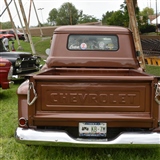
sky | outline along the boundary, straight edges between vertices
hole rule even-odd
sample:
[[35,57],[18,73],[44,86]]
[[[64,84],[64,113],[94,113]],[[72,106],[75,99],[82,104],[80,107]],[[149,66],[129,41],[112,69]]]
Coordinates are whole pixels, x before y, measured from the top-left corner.
[[[49,16],[49,12],[54,8],[59,9],[63,3],[68,2],[72,3],[75,7],[78,10],[82,10],[84,15],[85,14],[90,15],[96,17],[94,18],[102,19],[102,15],[106,13],[108,11],[115,11],[120,9],[120,5],[123,4],[124,0],[34,0],[34,2],[38,16],[39,19],[41,23],[46,23]],[[17,28],[19,26],[21,29],[21,24],[18,17],[14,2],[15,1],[18,8],[19,14],[22,20],[22,22],[24,25],[18,0],[12,0],[12,3],[10,4],[9,8],[11,12],[12,18]],[[140,11],[144,9],[145,7],[149,7],[153,8],[156,13],[156,1],[157,1],[157,10],[159,14],[160,12],[160,0],[142,0],[137,0]],[[34,8],[33,9],[33,5],[31,11],[30,26],[37,26],[38,22],[36,16]],[[27,20],[29,16],[29,12],[30,0],[21,0],[23,4],[25,11]],[[10,21],[10,19],[7,10],[6,10],[2,16],[0,18],[0,22],[5,22]],[[6,6],[4,0],[0,0],[0,16],[4,10]],[[11,0],[6,0],[8,4]]]

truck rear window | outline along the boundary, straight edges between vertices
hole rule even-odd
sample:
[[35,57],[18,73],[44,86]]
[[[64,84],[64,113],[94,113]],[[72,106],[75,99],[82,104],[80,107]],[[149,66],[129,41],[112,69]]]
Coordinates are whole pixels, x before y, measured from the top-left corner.
[[118,39],[116,35],[70,35],[68,38],[68,45],[67,45],[69,50],[115,50],[113,51],[118,50]]

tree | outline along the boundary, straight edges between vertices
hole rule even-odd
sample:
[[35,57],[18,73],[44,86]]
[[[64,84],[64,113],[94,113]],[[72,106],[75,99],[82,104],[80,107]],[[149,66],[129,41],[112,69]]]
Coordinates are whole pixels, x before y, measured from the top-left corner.
[[12,28],[12,24],[9,20],[8,22],[1,22],[1,28],[4,29],[8,29]]
[[58,16],[58,10],[55,8],[53,8],[49,13],[49,18],[47,19],[48,23],[52,24],[50,25],[55,25],[56,24],[56,20]]
[[124,3],[120,5],[120,10],[116,11],[108,12],[107,10],[106,15],[105,13],[102,17],[102,23],[108,25],[113,25],[122,26],[126,26],[128,27],[129,22],[129,18],[128,16],[126,3],[124,1]]
[[123,11],[119,10],[112,13],[114,14],[110,15],[112,16],[108,18],[107,23],[109,25],[115,25],[120,26],[124,26],[125,19],[124,18]]
[[78,23],[79,16],[80,18],[82,15],[82,11],[78,11],[72,3],[66,2],[67,3],[63,3],[61,7],[58,10],[54,8],[50,11],[48,21],[49,22],[54,25],[74,25]]
[[83,23],[93,22],[97,22],[100,20],[98,19],[93,16],[85,14],[82,14],[81,18],[80,16],[78,22],[78,23],[82,24]]
[[145,8],[140,12],[140,16],[142,17],[142,23],[144,24],[148,24],[149,15],[153,15],[154,13],[154,9],[152,8],[147,7]]
[[[108,12],[107,11],[105,15],[103,15],[102,19],[102,23],[104,24],[111,25],[115,25],[127,27],[129,26],[129,18],[127,6],[125,0],[124,3],[120,5],[120,10],[116,11]],[[139,8],[137,7],[136,6],[135,11],[138,23],[139,25]]]
[[152,8],[147,7],[143,9],[140,13],[140,15],[147,15],[147,16],[155,14],[154,13],[154,9]]
[[106,13],[102,15],[102,22],[103,24],[107,24],[108,18],[110,18],[114,12],[114,11],[109,12],[108,10]]

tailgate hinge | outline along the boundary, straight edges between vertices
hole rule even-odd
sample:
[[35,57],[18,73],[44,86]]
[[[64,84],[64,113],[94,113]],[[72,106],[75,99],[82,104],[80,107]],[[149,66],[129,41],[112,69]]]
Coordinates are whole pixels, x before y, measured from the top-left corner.
[[155,84],[156,88],[155,96],[155,100],[160,106],[160,82],[159,82]]
[[[29,85],[27,96],[27,103],[29,106],[33,104],[36,100],[37,98],[37,94],[35,89],[34,86],[33,82],[30,82]],[[30,93],[31,89],[33,89],[34,97],[32,101],[30,101]]]

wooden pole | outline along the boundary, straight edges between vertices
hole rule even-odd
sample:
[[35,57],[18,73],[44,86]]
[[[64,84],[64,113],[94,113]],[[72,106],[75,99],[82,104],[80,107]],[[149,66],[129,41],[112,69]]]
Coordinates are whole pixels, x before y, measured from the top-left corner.
[[133,32],[134,41],[135,45],[136,51],[140,52],[140,55],[139,60],[141,68],[143,68],[145,71],[145,63],[142,47],[140,37],[138,28],[137,24],[138,25],[136,18],[135,12],[135,8],[134,10],[136,3],[137,5],[137,0],[126,0],[128,11],[129,16],[130,20],[130,23],[131,29]]
[[22,0],[18,0],[21,11],[24,21],[25,25],[27,31],[30,44],[32,51],[33,54],[37,54],[36,53],[32,39],[29,27],[29,25],[28,25],[25,13],[22,2],[20,1]]
[[30,23],[31,10],[32,4],[32,0],[30,0],[30,2],[29,12],[28,19],[28,27]]
[[41,25],[37,12],[35,5],[33,0],[30,1],[33,1],[32,4],[33,2],[33,5],[37,19],[38,23],[40,29],[41,37],[43,37],[43,33],[41,27]]
[[21,47],[19,39],[17,33],[16,28],[11,15],[10,10],[9,8],[6,0],[4,0],[8,13],[11,21],[12,25],[16,38],[18,45],[17,51],[18,50],[23,50],[23,48]]
[[17,14],[19,18],[22,30],[23,30],[24,36],[26,41],[28,41],[28,38],[25,33],[22,22],[18,9],[16,4],[15,0],[14,1],[15,6],[17,13]]

